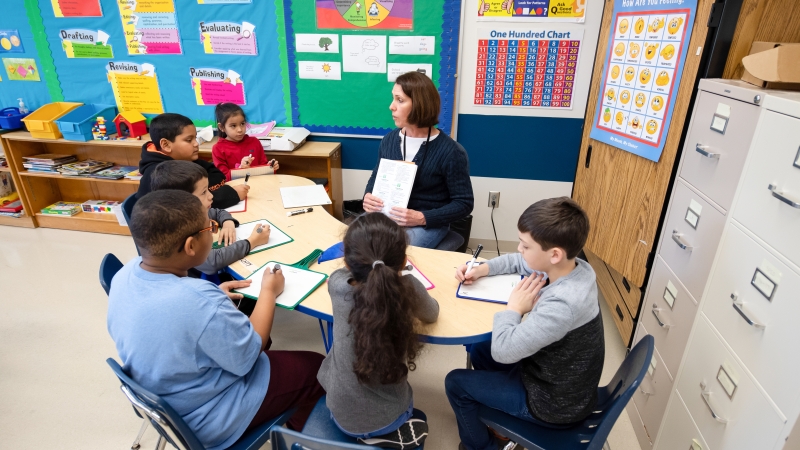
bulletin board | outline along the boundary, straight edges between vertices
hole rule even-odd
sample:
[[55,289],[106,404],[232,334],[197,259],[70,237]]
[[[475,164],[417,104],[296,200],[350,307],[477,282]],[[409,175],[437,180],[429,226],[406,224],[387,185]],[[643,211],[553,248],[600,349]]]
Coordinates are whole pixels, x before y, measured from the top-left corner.
[[[27,78],[22,81],[16,71],[9,78],[5,68],[0,71],[0,107],[16,106],[20,97],[31,110],[56,100],[118,105],[151,116],[164,111],[184,114],[201,126],[214,124],[214,104],[223,100],[241,104],[251,122],[260,123],[274,120],[283,125],[308,127],[311,131],[363,135],[383,135],[394,127],[388,108],[393,84],[386,73],[341,72],[341,80],[301,79],[299,69],[310,60],[346,66],[342,53],[297,53],[295,33],[329,33],[337,36],[336,46],[342,49],[344,36],[362,40],[366,36],[404,37],[429,36],[434,40],[432,55],[384,54],[384,65],[425,65],[442,96],[441,128],[448,133],[452,122],[460,14],[460,0],[396,0],[392,11],[378,11],[380,26],[352,26],[335,29],[337,17],[329,15],[324,29],[317,28],[317,4],[336,4],[331,0],[256,0],[252,1],[202,0],[3,0],[0,30],[13,30],[23,52],[6,53],[0,44],[0,58],[16,58]],[[361,14],[372,15],[367,4]],[[393,21],[395,16],[406,14],[406,19]]]

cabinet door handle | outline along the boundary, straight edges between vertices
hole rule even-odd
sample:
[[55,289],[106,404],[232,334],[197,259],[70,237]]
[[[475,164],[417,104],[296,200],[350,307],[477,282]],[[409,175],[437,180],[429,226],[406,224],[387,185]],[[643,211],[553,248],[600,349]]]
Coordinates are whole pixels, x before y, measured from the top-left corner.
[[738,297],[735,293],[730,295],[733,300],[732,306],[747,323],[752,326],[759,329],[765,329],[766,325],[751,317],[745,312],[744,307],[744,302],[738,300]]
[[794,208],[800,209],[800,202],[794,200],[786,196],[781,192],[777,191],[777,186],[771,183],[768,187],[774,197],[791,206]]
[[711,396],[712,392],[705,390],[705,383],[701,383],[701,388],[703,389],[701,392],[701,397],[711,413],[712,417],[717,421],[723,424],[727,424],[729,420],[724,418],[717,413],[712,405],[711,400]]
[[679,233],[678,234],[678,230],[673,230],[672,237],[673,240],[681,249],[691,251],[693,250],[693,246],[689,245],[683,238],[683,234]]
[[655,317],[657,322],[660,327],[667,329],[671,328],[671,324],[669,324],[665,322],[660,318],[660,314],[659,314],[662,310],[661,308],[657,308],[655,302],[653,305],[652,313]]
[[696,143],[696,151],[701,154],[701,155],[710,159],[719,159],[721,153],[717,153],[708,151],[708,147],[707,145],[703,145],[698,143],[697,145]]

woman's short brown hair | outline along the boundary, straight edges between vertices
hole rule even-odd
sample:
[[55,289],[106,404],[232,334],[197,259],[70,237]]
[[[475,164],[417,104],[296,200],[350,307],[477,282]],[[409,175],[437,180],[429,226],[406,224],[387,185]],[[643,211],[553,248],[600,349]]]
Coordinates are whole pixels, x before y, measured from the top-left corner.
[[402,89],[405,95],[412,99],[412,107],[407,120],[411,124],[422,128],[427,127],[431,127],[439,123],[438,119],[440,111],[440,97],[437,89],[432,81],[429,77],[422,73],[414,71],[406,73],[397,77],[396,82]]

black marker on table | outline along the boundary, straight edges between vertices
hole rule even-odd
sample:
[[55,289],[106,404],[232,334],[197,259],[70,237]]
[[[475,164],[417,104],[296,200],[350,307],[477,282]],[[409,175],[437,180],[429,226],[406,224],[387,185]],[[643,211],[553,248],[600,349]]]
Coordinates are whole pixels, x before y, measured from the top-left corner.
[[291,217],[292,216],[310,212],[314,211],[312,207],[307,207],[309,208],[297,210],[289,212],[287,212],[287,217]]

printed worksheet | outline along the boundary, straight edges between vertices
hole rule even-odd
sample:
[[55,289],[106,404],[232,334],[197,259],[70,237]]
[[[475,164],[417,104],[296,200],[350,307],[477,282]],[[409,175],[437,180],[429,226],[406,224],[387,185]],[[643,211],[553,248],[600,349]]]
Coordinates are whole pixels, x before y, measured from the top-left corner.
[[382,200],[384,205],[382,212],[389,217],[391,209],[396,206],[403,208],[407,207],[414,181],[418,165],[402,161],[389,160],[381,158],[373,189],[372,194]]

